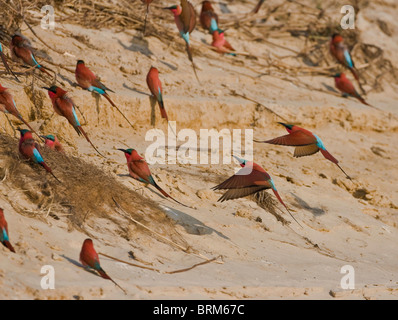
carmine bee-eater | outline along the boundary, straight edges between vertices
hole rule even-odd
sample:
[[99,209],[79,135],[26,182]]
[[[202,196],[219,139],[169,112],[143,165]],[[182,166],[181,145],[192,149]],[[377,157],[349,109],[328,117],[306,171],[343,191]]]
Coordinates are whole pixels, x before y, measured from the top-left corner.
[[83,60],[78,60],[76,66],[75,75],[77,83],[83,88],[91,92],[95,92],[105,97],[109,101],[112,106],[116,108],[119,112],[129,124],[133,129],[134,127],[127,118],[116,105],[111,99],[106,91],[115,92],[105,86],[99,79],[85,64]]
[[65,152],[63,147],[58,139],[55,135],[50,135],[52,134],[43,136],[41,136],[45,139],[44,146],[56,151],[64,153]]
[[2,208],[0,208],[0,242],[12,252],[16,253],[13,247],[9,241],[9,237],[8,226],[7,222],[4,216],[4,213]]
[[150,90],[152,94],[156,99],[159,105],[160,110],[162,118],[165,118],[168,123],[170,128],[173,132],[175,134],[174,130],[170,123],[168,121],[168,117],[164,106],[163,97],[162,86],[159,77],[159,73],[158,69],[152,66],[151,66],[146,79],[148,87]]
[[356,98],[357,99],[362,103],[366,105],[377,109],[377,108],[367,103],[363,98],[356,90],[354,86],[350,80],[348,79],[344,73],[338,73],[333,76],[335,80],[335,85],[337,89],[341,91],[344,95],[349,95]]
[[349,69],[358,83],[362,91],[363,91],[361,84],[360,84],[358,72],[353,61],[350,53],[344,41],[343,37],[339,34],[333,34],[329,44],[330,52],[335,59],[342,65]]
[[255,163],[238,157],[234,155],[232,156],[237,159],[242,168],[237,173],[220,184],[212,188],[214,190],[229,190],[219,198],[218,201],[223,202],[223,201],[236,199],[251,195],[263,190],[270,189],[274,192],[274,194],[279,201],[286,209],[293,219],[301,226],[284,203],[281,198],[276,188],[273,180],[267,172],[259,165]]
[[193,60],[192,53],[190,47],[190,35],[194,29],[196,25],[196,13],[192,4],[187,0],[181,0],[181,6],[177,5],[174,5],[170,7],[163,8],[169,10],[173,13],[176,25],[179,31],[181,36],[184,40],[186,44],[186,49],[188,57],[192,64],[193,69],[198,82],[200,82],[196,72],[196,69]]
[[110,280],[126,294],[126,291],[121,287],[110,277],[107,274],[101,267],[98,254],[94,248],[93,242],[90,238],[84,240],[80,254],[80,261],[85,268],[91,268],[97,271],[101,277],[105,279]]
[[169,198],[182,205],[186,207],[190,207],[183,204],[172,197],[161,188],[155,181],[151,173],[148,165],[144,158],[140,156],[136,150],[131,148],[129,149],[117,149],[124,152],[127,162],[128,169],[131,177],[139,181],[147,184],[151,184],[153,186],[158,190],[167,198]]
[[289,134],[266,141],[260,141],[254,140],[255,142],[289,146],[295,146],[294,157],[298,157],[307,156],[314,154],[320,151],[325,158],[337,165],[350,181],[351,179],[343,170],[338,163],[339,161],[332,156],[326,149],[321,139],[315,134],[307,130],[302,128],[295,125],[287,124],[281,122],[277,122],[284,126]]
[[146,78],[147,83],[148,87],[152,94],[156,99],[158,103],[160,110],[162,118],[165,118],[168,122],[168,117],[164,106],[162,88],[161,82],[159,78],[159,73],[158,69],[152,66],[149,71]]
[[23,129],[17,129],[21,132],[21,137],[19,143],[19,151],[23,157],[32,161],[42,166],[48,172],[59,182],[61,182],[54,174],[49,166],[45,163],[43,158],[40,152],[40,147],[38,143],[34,140],[32,134],[29,130]]
[[235,51],[235,50],[225,38],[225,34],[224,31],[220,30],[217,30],[213,32],[213,41],[211,45],[216,48],[217,48],[217,52],[222,53],[227,53],[232,55],[236,55],[231,51]]
[[5,54],[3,53],[3,49],[1,43],[0,44],[0,56],[6,70],[9,74],[13,75],[15,79],[19,82],[20,82],[18,78],[11,69],[8,64],[7,61]]
[[219,30],[218,25],[218,16],[215,12],[210,1],[203,1],[200,16],[200,22],[203,28],[213,34],[214,31]]
[[98,154],[105,158],[97,149],[91,141],[86,133],[83,129],[77,117],[77,116],[73,100],[68,96],[66,91],[54,85],[50,88],[44,87],[42,88],[48,90],[48,94],[52,102],[53,107],[55,112],[59,115],[65,117],[68,121],[73,127],[79,136],[82,134],[95,150]]
[[149,6],[152,2],[154,0],[141,0],[144,5],[145,3],[146,7],[146,11],[144,23],[143,34],[145,37],[146,26],[147,22],[147,18],[149,14]]
[[41,139],[41,136],[37,134],[35,130],[24,120],[22,116],[19,112],[16,106],[16,104],[11,94],[8,90],[8,89],[0,85],[0,111],[1,111],[7,114],[11,114],[20,120],[33,132]]
[[52,77],[52,75],[46,70],[44,66],[40,65],[37,61],[34,55],[31,47],[27,39],[26,39],[19,35],[15,34],[11,39],[10,48],[12,55],[13,56],[19,59],[20,59],[26,64],[32,67],[36,67],[42,72],[43,72]]
[[259,0],[259,1],[253,10],[252,13],[258,13],[258,12],[265,0]]

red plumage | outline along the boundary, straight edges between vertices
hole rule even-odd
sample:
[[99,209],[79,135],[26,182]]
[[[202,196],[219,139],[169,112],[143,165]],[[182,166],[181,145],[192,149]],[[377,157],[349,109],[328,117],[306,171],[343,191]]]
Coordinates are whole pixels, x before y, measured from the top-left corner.
[[202,27],[206,30],[210,30],[211,24],[211,20],[214,19],[216,20],[218,26],[218,16],[215,12],[212,6],[210,1],[203,1],[200,15],[200,22]]
[[165,118],[168,122],[168,117],[164,106],[163,97],[162,86],[161,82],[159,78],[159,73],[157,68],[153,67],[151,67],[147,75],[146,79],[148,87],[150,90],[152,94],[156,99],[158,102],[162,118]]
[[127,149],[129,150],[122,149],[118,149],[124,152],[127,162],[127,164],[130,176],[138,181],[150,184],[163,194],[167,198],[169,198],[182,205],[187,207],[189,207],[178,201],[172,197],[159,186],[155,181],[151,173],[148,165],[146,161],[138,153],[135,149]]
[[294,146],[295,148],[294,157],[299,157],[312,155],[320,151],[325,158],[337,165],[350,181],[351,179],[338,164],[338,160],[333,157],[325,148],[321,139],[308,130],[302,128],[295,125],[290,125],[279,122],[284,126],[289,133],[289,134],[269,140],[263,141],[259,141],[255,140],[255,142],[275,144],[277,145]]
[[[358,72],[355,67],[354,63],[352,60],[351,54],[350,54],[342,36],[338,34],[334,34],[331,39],[329,45],[330,52],[331,54],[336,60],[338,62],[342,65],[349,69],[360,86]],[[351,61],[352,65],[350,65],[346,58],[345,54],[346,50],[351,58]]]
[[298,223],[282,200],[276,189],[272,179],[268,173],[259,165],[253,162],[237,158],[239,161],[242,168],[237,173],[218,185],[212,188],[214,190],[229,190],[221,196],[218,201],[222,202],[239,198],[254,194],[263,190],[272,189],[279,202],[283,205],[294,220]]
[[38,154],[39,154],[41,158],[43,158],[41,153],[39,144],[34,140],[31,132],[27,130],[20,130],[21,134],[20,140],[19,143],[19,151],[24,158],[32,161],[39,164],[59,182],[61,182],[53,173],[51,168],[42,160],[38,159],[36,154],[35,153],[35,149]]
[[338,164],[338,160],[333,157],[327,150],[320,149],[321,152],[324,157],[332,162],[336,164]]
[[103,96],[109,101],[112,106],[116,108],[118,112],[122,115],[132,128],[135,128],[127,118],[110,98],[106,91],[114,92],[105,86],[99,79],[89,68],[85,66],[84,60],[78,60],[76,65],[75,74],[76,80],[80,86],[84,89],[101,94]]
[[230,53],[234,51],[236,51],[235,50],[225,38],[225,33],[223,32],[219,33],[217,30],[213,32],[213,41],[211,45],[216,48],[217,48],[217,52],[222,53]]
[[54,110],[57,114],[67,119],[69,123],[73,126],[78,135],[82,134],[99,155],[103,156],[97,149],[91,141],[86,133],[82,127],[77,117],[75,106],[73,101],[68,95],[66,91],[56,86],[52,86],[51,88],[47,88],[50,99],[51,99]]
[[98,271],[102,270],[101,266],[100,265],[99,257],[95,249],[94,248],[93,241],[90,239],[85,239],[82,246],[80,254],[80,261],[85,267],[87,266]]
[[51,139],[48,137],[44,136],[45,140],[44,146],[49,148],[49,149],[64,153],[65,151],[62,145],[56,136],[54,134],[53,139]]
[[351,81],[348,79],[344,73],[339,74],[341,75],[336,75],[335,78],[335,85],[337,89],[343,93],[348,94],[357,99],[362,103],[368,106],[373,107],[364,100],[362,96],[358,93]]
[[87,67],[83,61],[79,60],[77,63],[75,71],[75,75],[77,83],[84,89],[88,89],[92,86],[104,90],[109,90],[100,81],[96,75]]
[[16,107],[15,102],[12,96],[9,92],[7,88],[1,86],[0,84],[0,111],[11,114],[20,120],[33,132],[40,138],[40,137],[37,133],[27,122],[22,116],[19,112]]
[[7,247],[11,252],[15,253],[15,250],[9,241],[9,240],[3,238],[3,235],[4,229],[8,238],[9,238],[8,224],[5,218],[4,213],[2,208],[0,208],[0,237],[1,241],[5,247]]
[[189,36],[193,31],[196,25],[196,13],[194,8],[192,4],[187,0],[181,0],[181,6],[178,5],[175,7],[164,8],[169,10],[173,13],[176,25],[180,33],[185,35],[183,37],[186,45],[186,49],[188,57],[191,62],[194,73],[199,83],[200,83],[193,60],[192,52],[191,51],[189,41]]
[[37,64],[37,60],[34,55],[33,53],[33,49],[32,49],[28,40],[19,35],[14,35],[11,40],[10,45],[10,49],[13,57],[21,60],[26,64],[32,67],[35,66],[42,72],[43,72],[52,77],[53,76],[44,69],[46,68],[42,66]]
[[107,274],[102,268],[100,264],[100,262],[98,254],[94,248],[93,242],[92,239],[88,238],[84,240],[81,250],[79,258],[80,261],[84,267],[89,267],[97,271],[102,278],[106,279],[111,281],[117,286],[126,294],[126,291],[121,287],[109,276]]

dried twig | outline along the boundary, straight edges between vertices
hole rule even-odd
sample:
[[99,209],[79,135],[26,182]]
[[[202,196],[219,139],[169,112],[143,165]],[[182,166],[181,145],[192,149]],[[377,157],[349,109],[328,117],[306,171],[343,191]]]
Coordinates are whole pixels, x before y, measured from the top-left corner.
[[181,269],[176,270],[172,271],[165,272],[165,273],[170,274],[172,274],[184,272],[191,270],[196,267],[202,265],[210,263],[217,260],[217,259],[221,257],[221,254],[220,256],[212,258],[212,259],[195,264],[192,266],[187,268]]
[[99,252],[99,254],[106,257],[119,262],[132,266],[157,272],[167,274],[172,274],[184,272],[191,270],[199,266],[207,264],[215,261],[220,258],[221,258],[221,255],[193,265],[187,268],[179,269],[171,271],[162,271],[156,268],[149,267],[143,266],[129,262],[119,259],[103,253]]

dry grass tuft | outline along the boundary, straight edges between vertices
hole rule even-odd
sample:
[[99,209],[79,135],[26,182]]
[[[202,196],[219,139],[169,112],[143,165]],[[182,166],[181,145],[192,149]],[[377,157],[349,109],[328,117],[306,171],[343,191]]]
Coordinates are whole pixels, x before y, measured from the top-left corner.
[[[245,64],[250,70],[260,70],[269,75],[294,82],[300,82],[295,77],[302,75],[331,75],[342,69],[331,57],[328,48],[330,37],[334,32],[341,32],[353,54],[354,60],[361,75],[361,81],[370,87],[367,92],[383,90],[383,84],[398,83],[398,71],[384,55],[383,49],[367,42],[358,30],[341,31],[340,20],[335,18],[336,2],[332,0],[315,3],[309,0],[294,1],[290,0],[271,5],[265,6],[259,14],[251,14],[251,4],[248,4],[248,10],[244,13],[220,14],[220,24],[223,29],[237,29],[243,40],[264,43],[270,46],[270,51],[259,54],[248,54],[244,57],[233,59],[232,64]],[[42,6],[50,4],[54,6],[57,13],[57,22],[75,24],[92,29],[112,28],[117,32],[127,32],[134,29],[142,32],[146,7],[140,3],[124,0],[54,0],[50,2],[43,0],[18,0],[11,5],[5,0],[0,0],[0,15],[5,17],[6,24],[0,26],[0,40],[4,43],[8,43],[13,33],[20,31],[24,24],[34,33],[31,27],[40,23],[41,19],[30,13],[34,11],[40,12]],[[161,9],[169,3],[161,1],[151,4],[151,11],[146,33],[147,36],[155,37],[171,46],[171,49],[185,52],[185,47],[176,30],[166,27],[165,23],[174,24],[172,15]],[[211,46],[193,41],[192,49],[195,55],[217,60],[221,59],[210,50]],[[276,43],[273,39],[300,39],[304,45],[299,52]],[[272,50],[274,46],[283,48],[293,53],[290,57],[297,61],[293,64],[283,62],[284,58],[274,54]],[[353,0],[346,4],[352,4],[357,12],[369,5],[369,1]],[[46,43],[35,34],[42,44],[58,54],[64,54],[53,47],[48,47]],[[387,36],[390,32],[388,24],[384,23],[380,27]],[[86,38],[76,39],[89,46]],[[63,66],[54,64],[47,60],[46,62],[72,72]],[[252,7],[257,2],[253,0]],[[196,28],[201,28],[198,23]],[[197,16],[199,11],[197,6]]]
[[[43,157],[48,165],[52,168],[53,172],[62,183],[58,182],[40,166],[24,159],[19,155],[18,146],[18,140],[0,132],[0,158],[3,164],[0,170],[0,181],[4,179],[3,183],[12,189],[22,193],[24,198],[38,210],[31,211],[23,210],[16,202],[13,207],[21,209],[20,213],[44,220],[48,216],[57,217],[66,216],[72,226],[84,232],[88,232],[85,226],[85,221],[89,218],[103,218],[113,221],[123,234],[128,223],[128,219],[122,218],[117,212],[116,207],[112,198],[116,199],[126,212],[134,219],[162,234],[166,235],[174,241],[186,247],[185,241],[176,231],[173,223],[154,201],[145,198],[120,183],[109,174],[105,173],[95,165],[78,158],[70,156],[45,148],[41,148]],[[149,232],[143,228],[134,226],[139,232]]]

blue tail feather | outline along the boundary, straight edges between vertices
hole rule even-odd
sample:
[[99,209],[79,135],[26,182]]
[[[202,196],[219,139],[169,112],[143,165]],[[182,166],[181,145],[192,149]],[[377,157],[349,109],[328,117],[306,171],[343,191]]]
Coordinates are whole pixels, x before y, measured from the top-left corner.
[[39,151],[35,148],[34,147],[33,154],[33,159],[36,163],[40,163],[44,162],[44,160],[41,155]]
[[98,93],[102,95],[103,94],[105,94],[105,91],[102,89],[92,86],[91,85],[88,89],[88,91],[92,92],[93,91]]

